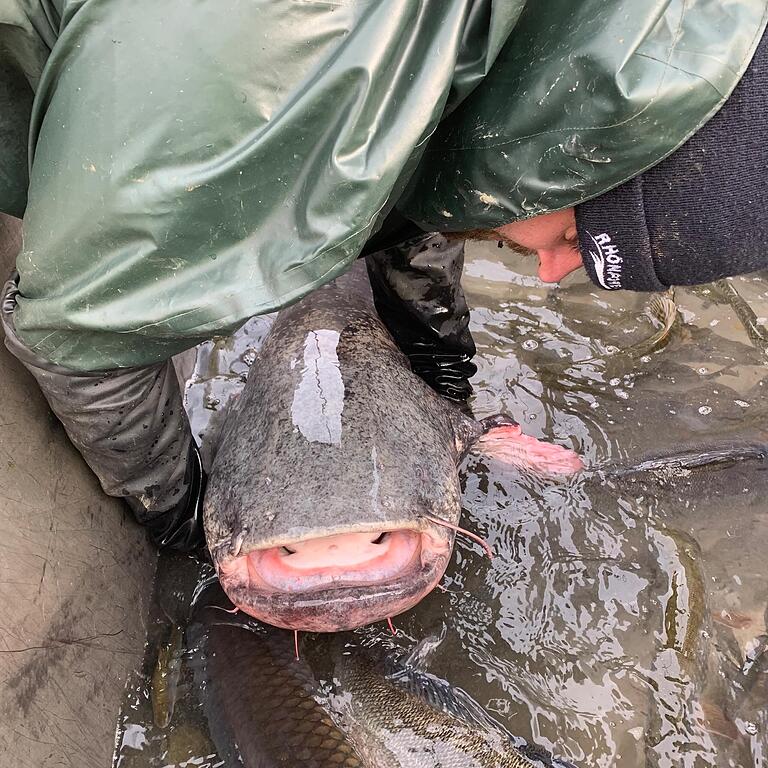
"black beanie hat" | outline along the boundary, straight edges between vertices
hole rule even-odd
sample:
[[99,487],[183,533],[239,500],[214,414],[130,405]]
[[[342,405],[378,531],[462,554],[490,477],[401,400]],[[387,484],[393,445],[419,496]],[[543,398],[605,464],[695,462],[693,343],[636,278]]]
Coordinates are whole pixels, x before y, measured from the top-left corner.
[[660,291],[671,285],[693,285],[768,267],[768,44],[764,35],[746,73],[722,109],[689,140],[665,160],[649,170],[601,196],[577,206],[575,212],[582,260],[594,284],[609,290]]

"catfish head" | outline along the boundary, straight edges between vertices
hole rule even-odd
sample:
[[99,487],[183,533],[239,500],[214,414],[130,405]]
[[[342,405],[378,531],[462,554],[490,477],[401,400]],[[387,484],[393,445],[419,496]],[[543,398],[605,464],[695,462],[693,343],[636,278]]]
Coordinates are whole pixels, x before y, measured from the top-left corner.
[[371,301],[341,279],[280,314],[252,367],[238,406],[229,414],[210,476],[204,507],[204,521],[209,549],[224,591],[237,608],[269,624],[290,629],[325,632],[351,629],[399,614],[414,606],[439,583],[449,562],[461,511],[460,464],[469,449],[480,448],[524,467],[572,472],[582,465],[572,451],[526,437],[510,418],[500,417],[480,422],[467,417],[452,403],[441,398],[415,375],[376,315]]

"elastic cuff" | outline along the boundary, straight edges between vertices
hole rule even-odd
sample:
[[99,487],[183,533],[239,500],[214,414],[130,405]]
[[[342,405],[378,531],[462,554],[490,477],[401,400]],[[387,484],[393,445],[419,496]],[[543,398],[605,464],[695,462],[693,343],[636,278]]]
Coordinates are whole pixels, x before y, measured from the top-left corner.
[[643,201],[642,177],[639,176],[599,197],[576,206],[575,213],[581,255],[586,270],[591,280],[600,287],[607,290],[662,291],[669,287],[660,281],[655,269]]

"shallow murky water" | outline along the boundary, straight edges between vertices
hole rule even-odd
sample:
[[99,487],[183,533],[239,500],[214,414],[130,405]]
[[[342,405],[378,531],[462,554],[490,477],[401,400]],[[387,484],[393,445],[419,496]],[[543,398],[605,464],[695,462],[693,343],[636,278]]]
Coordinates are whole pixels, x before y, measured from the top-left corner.
[[[349,644],[412,647],[418,640],[445,629],[445,637],[429,661],[429,672],[463,689],[514,734],[544,746],[579,766],[606,768],[729,766],[764,768],[768,765],[768,687],[763,649],[768,588],[768,474],[759,460],[728,463],[702,470],[618,475],[593,471],[570,483],[549,482],[473,456],[466,470],[463,524],[487,537],[497,556],[490,562],[475,543],[459,540],[443,586],[415,609],[397,619],[398,637],[388,637],[386,627],[349,635]],[[474,408],[480,418],[503,410],[518,419],[528,433],[576,447],[592,468],[633,465],[663,449],[694,444],[706,448],[768,439],[765,385],[766,346],[761,335],[768,313],[768,281],[753,277],[733,279],[727,287],[675,291],[679,313],[666,345],[654,352],[641,346],[659,327],[648,312],[650,296],[600,294],[581,278],[555,290],[539,284],[526,262],[507,252],[484,246],[473,249],[464,277],[478,350]],[[207,731],[200,693],[193,674],[200,651],[177,644],[171,627],[185,615],[195,582],[207,574],[189,560],[176,557],[161,566],[146,672],[129,691],[119,727],[116,766],[224,766]],[[203,346],[187,392],[194,430],[215,440],[218,418],[244,375],[268,323],[258,320],[247,337]],[[151,701],[151,674],[158,651],[179,660],[175,708],[169,726],[160,729]]]

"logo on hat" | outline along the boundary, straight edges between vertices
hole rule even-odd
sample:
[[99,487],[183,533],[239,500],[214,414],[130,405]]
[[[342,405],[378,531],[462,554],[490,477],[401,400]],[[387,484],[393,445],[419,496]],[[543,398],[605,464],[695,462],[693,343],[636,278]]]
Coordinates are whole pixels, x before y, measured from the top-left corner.
[[597,279],[600,285],[607,290],[616,290],[622,288],[621,279],[623,260],[619,253],[618,246],[612,243],[611,238],[607,233],[602,233],[595,237],[588,230],[586,234],[594,244],[596,251],[589,250],[589,254],[592,259]]

